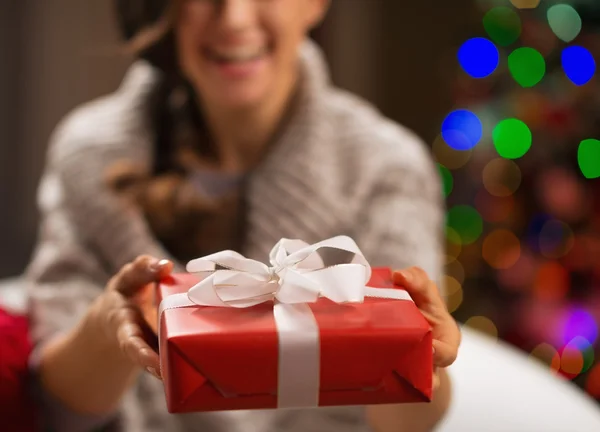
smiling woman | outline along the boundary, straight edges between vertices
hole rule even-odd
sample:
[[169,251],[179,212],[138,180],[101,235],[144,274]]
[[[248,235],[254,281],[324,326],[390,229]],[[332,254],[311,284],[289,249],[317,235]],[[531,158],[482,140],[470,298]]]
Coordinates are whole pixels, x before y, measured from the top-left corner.
[[[461,336],[436,287],[442,271],[444,212],[439,174],[424,145],[413,133],[386,118],[362,100],[332,86],[322,52],[306,37],[327,11],[328,0],[118,0],[119,16],[127,40],[138,56],[116,93],[78,108],[61,123],[54,134],[41,190],[49,193],[40,202],[43,221],[41,240],[27,274],[36,349],[33,361],[44,402],[58,431],[82,431],[105,427],[128,431],[277,432],[343,431],[418,432],[430,430],[444,414],[449,400],[449,386],[443,369],[454,361]],[[273,244],[284,238],[314,242],[344,234],[354,238],[371,265],[406,269],[394,275],[396,282],[405,286],[433,328],[435,398],[431,404],[403,405],[169,415],[165,408],[164,389],[160,380],[158,357],[153,348],[156,337],[141,316],[152,307],[151,283],[185,267],[186,261],[226,249],[238,251],[250,259],[265,261]]]

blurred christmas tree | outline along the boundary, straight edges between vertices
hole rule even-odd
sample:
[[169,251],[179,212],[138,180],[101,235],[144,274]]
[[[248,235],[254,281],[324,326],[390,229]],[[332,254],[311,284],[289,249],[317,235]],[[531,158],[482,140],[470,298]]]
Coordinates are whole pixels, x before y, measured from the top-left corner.
[[556,371],[579,385],[600,401],[600,345],[598,339],[600,320],[600,118],[600,90],[596,74],[596,59],[600,59],[600,2],[595,0],[572,2],[528,0],[480,1],[484,14],[481,37],[471,39],[463,44],[457,56],[462,71],[455,87],[457,109],[448,115],[433,149],[446,185],[448,204],[448,251],[446,285],[449,304],[457,319],[501,338],[527,351]]

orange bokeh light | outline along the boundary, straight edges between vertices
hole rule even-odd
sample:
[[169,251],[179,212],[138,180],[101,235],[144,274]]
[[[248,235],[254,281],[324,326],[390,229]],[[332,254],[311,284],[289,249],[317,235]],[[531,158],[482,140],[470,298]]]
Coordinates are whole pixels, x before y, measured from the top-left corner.
[[515,265],[520,256],[521,250],[520,241],[511,231],[500,229],[492,232],[484,240],[482,248],[482,256],[490,266],[496,269],[508,269]]
[[557,372],[560,370],[561,364],[561,359],[559,354],[555,348],[545,342],[539,345],[532,351],[531,356],[535,359],[541,362],[549,367],[552,371]]
[[576,375],[580,374],[584,366],[584,359],[582,353],[575,347],[566,346],[561,355],[561,370],[566,373],[570,375]]

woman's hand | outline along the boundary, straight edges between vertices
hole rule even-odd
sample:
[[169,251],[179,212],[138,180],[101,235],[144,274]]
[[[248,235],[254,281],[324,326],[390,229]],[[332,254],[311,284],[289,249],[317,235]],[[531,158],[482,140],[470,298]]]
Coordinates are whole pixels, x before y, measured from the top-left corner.
[[458,325],[448,311],[446,306],[435,283],[429,279],[425,271],[419,268],[415,267],[393,273],[393,281],[404,288],[411,296],[415,303],[432,327],[433,331],[433,342],[434,390],[439,387],[440,379],[438,372],[439,368],[445,368],[451,365],[456,359],[461,339],[461,335]]
[[155,318],[155,309],[153,299],[153,289],[152,284],[169,275],[174,265],[170,261],[157,259],[147,256],[140,256],[133,262],[124,266],[108,283],[106,290],[92,307],[91,314],[95,323],[99,325],[109,343],[118,344],[123,354],[135,365],[144,369],[156,377],[160,379],[159,370],[160,363],[156,343],[156,336],[147,323]]

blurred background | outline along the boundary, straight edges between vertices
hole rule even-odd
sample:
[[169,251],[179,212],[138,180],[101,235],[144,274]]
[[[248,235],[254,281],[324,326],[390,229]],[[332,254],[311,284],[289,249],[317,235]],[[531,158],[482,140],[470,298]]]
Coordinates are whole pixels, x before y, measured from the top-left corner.
[[[600,59],[600,2],[593,0],[463,0],[419,2],[392,0],[334,0],[329,16],[313,37],[325,48],[335,83],[368,99],[389,116],[415,130],[431,148],[444,180],[448,209],[446,290],[450,309],[459,321],[513,344],[579,386],[600,401],[600,346],[597,340],[600,321],[600,266],[595,264],[600,251],[600,185],[600,101],[595,58]],[[76,105],[115,90],[131,60],[121,56],[110,0],[19,0],[0,3],[0,203],[0,278],[19,275],[27,265],[37,233],[36,189],[44,163],[47,140],[59,120]]]

